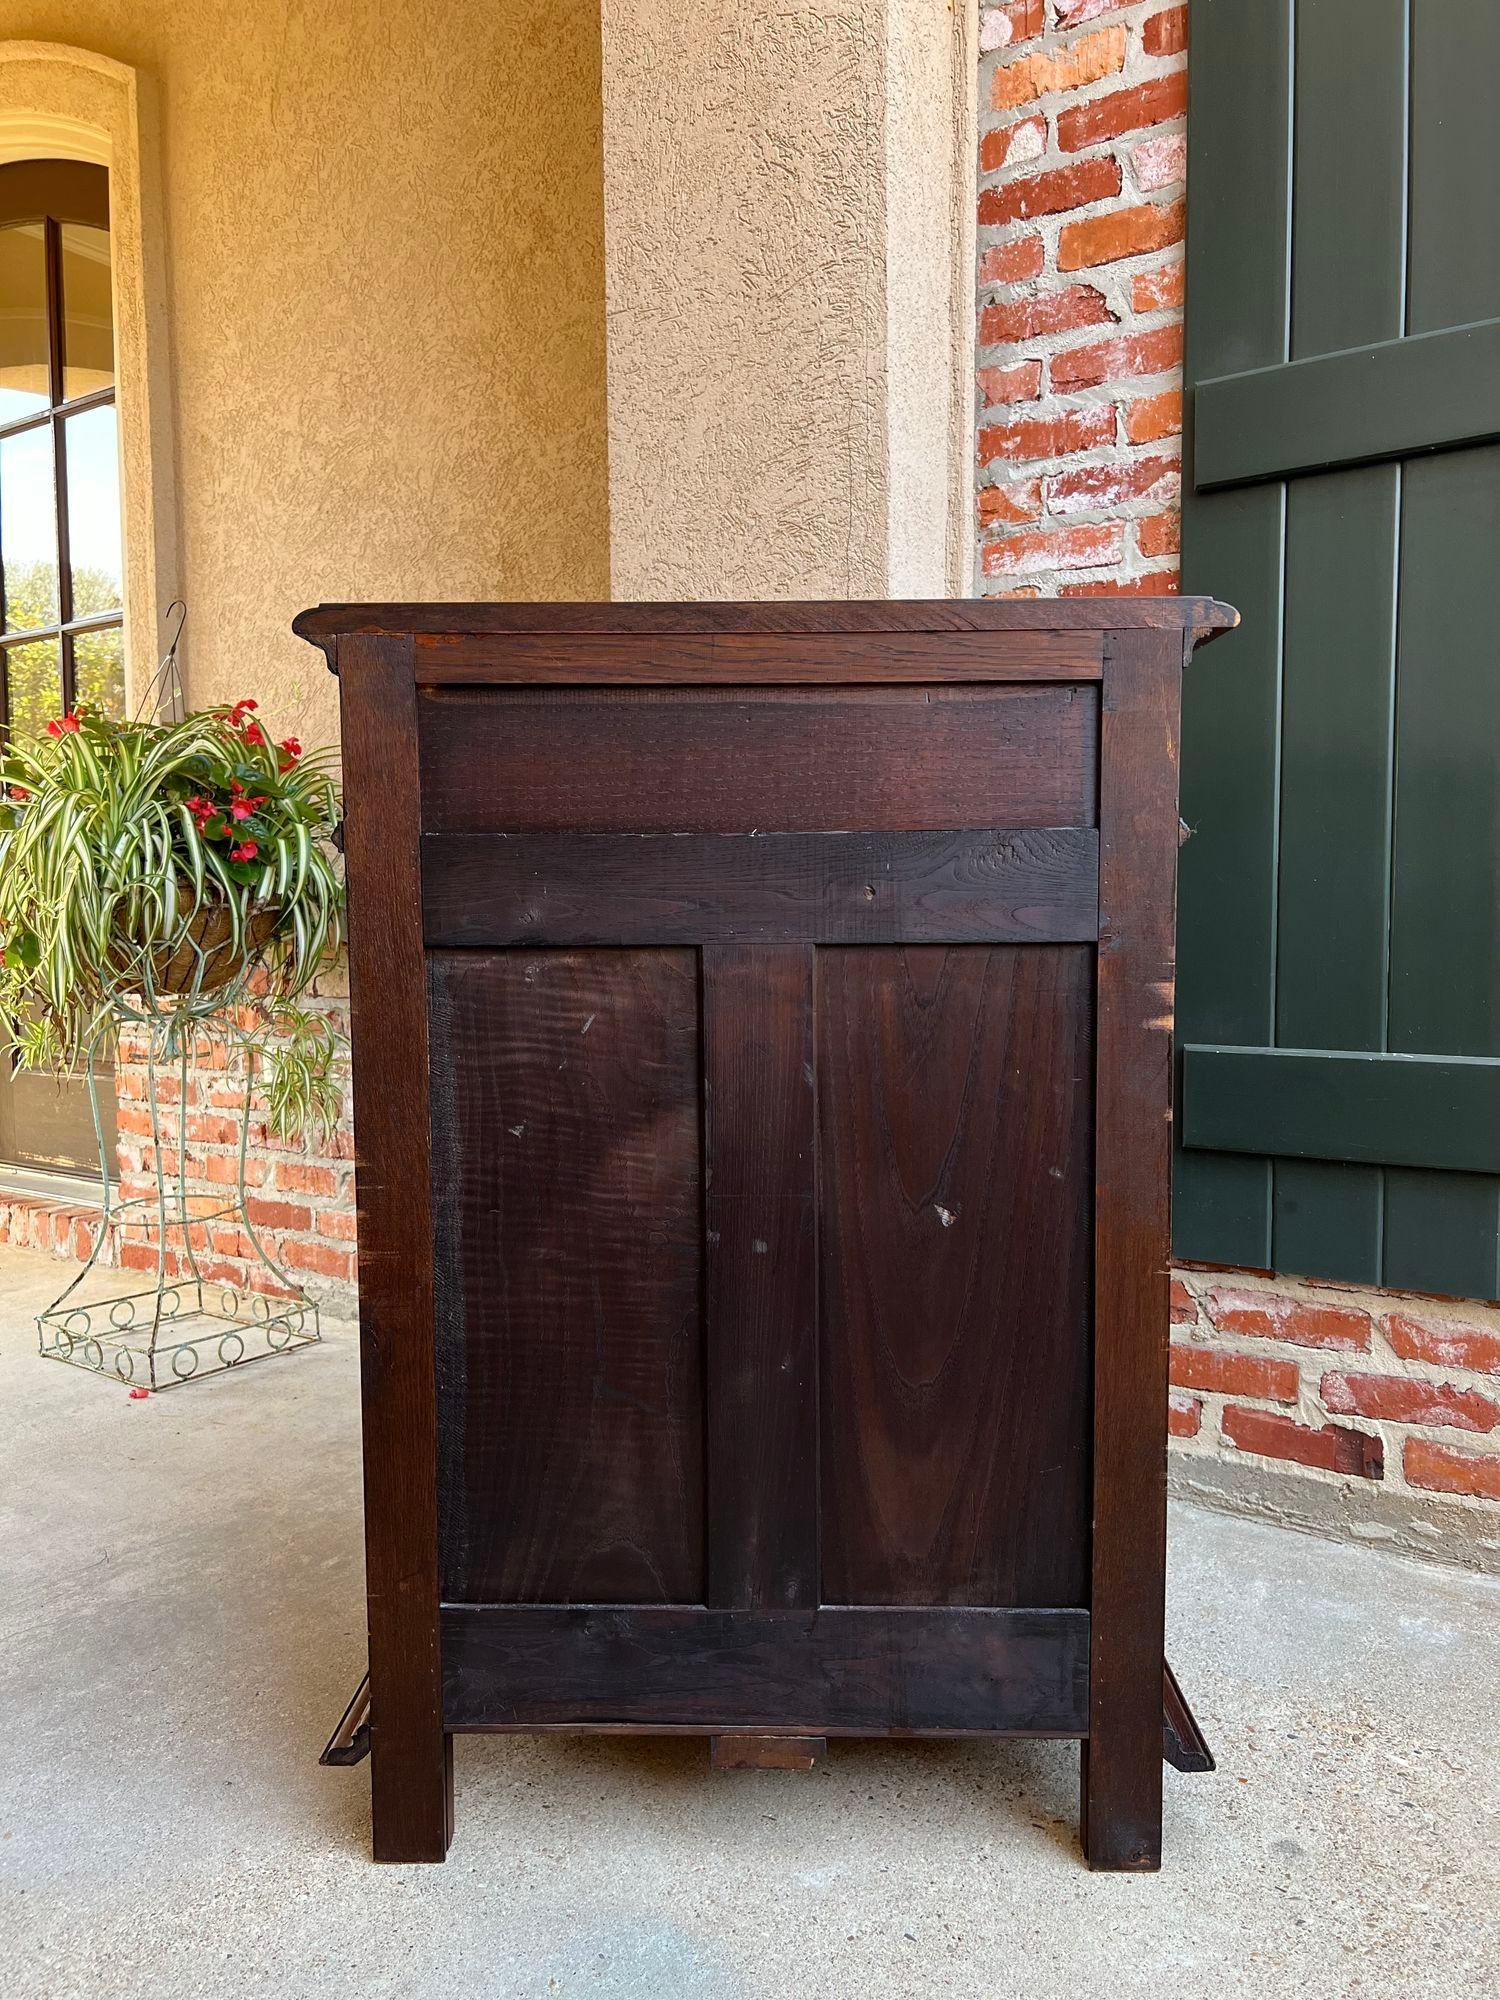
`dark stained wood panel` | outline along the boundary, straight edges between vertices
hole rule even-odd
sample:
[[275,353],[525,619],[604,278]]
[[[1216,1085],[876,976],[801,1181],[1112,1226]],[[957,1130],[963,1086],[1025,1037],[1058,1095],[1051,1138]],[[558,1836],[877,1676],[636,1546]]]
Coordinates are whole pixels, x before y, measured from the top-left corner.
[[708,1603],[718,1606],[760,1608],[815,1606],[818,1591],[816,1161],[813,991],[815,955],[809,946],[709,946],[703,952],[705,1212],[705,1337],[708,1392]]
[[445,1717],[450,1728],[479,1729],[554,1722],[692,1724],[728,1731],[777,1727],[822,1734],[945,1731],[1077,1736],[1086,1725],[1088,1617],[1084,1610],[826,1608],[803,1612],[574,1605],[442,1609]]
[[423,919],[429,945],[466,946],[817,942],[1090,942],[1097,934],[1097,832],[1088,826],[960,833],[691,835],[529,834],[427,835],[423,843]]
[[681,681],[773,685],[859,681],[872,683],[1098,679],[1102,670],[1102,635],[1097,632],[1031,632],[947,632],[757,636],[745,634],[430,634],[418,640],[418,678],[423,683],[651,685]]
[[1089,686],[754,689],[422,690],[418,702],[425,831],[435,833],[533,832],[710,833],[931,830],[1092,824],[1095,816],[1098,693]]
[[818,987],[824,1600],[848,1603],[1081,1605],[1087,1602],[1089,1431],[1093,952],[1084,948],[833,949],[820,953]]
[[429,954],[436,1250],[442,1594],[455,1601],[701,1601],[703,1585],[703,1524],[698,973],[695,953],[683,951]]

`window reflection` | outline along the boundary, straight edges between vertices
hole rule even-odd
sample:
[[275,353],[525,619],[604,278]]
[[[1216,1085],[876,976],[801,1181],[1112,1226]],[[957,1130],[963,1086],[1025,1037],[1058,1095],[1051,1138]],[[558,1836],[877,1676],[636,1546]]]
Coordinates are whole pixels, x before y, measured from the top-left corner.
[[39,222],[0,226],[0,426],[47,408],[50,400],[46,261],[44,225]]
[[31,732],[79,701],[111,713],[124,714],[124,577],[117,423],[108,174],[103,167],[67,160],[0,161],[0,731]]
[[62,709],[62,680],[60,641],[54,638],[18,645],[7,649],[5,656],[10,733],[13,739],[40,735]]
[[72,589],[71,617],[80,620],[123,605],[119,472],[115,407],[110,403],[67,418],[65,425],[69,549]]
[[109,388],[114,382],[114,338],[109,233],[105,229],[65,222],[59,230],[62,291],[62,337],[65,401]]
[[46,422],[0,439],[0,558],[3,562],[6,631],[29,630],[58,624],[60,616],[60,583],[51,426]]
[[122,715],[125,707],[123,630],[117,625],[93,632],[80,632],[74,636],[74,702],[107,714]]

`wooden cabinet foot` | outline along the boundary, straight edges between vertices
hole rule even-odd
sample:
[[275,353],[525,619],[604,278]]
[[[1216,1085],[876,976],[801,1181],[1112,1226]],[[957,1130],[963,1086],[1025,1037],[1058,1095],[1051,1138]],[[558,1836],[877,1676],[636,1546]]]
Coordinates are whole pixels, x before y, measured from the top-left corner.
[[814,1769],[826,1756],[826,1738],[819,1736],[791,1736],[767,1734],[725,1734],[710,1738],[710,1759],[713,1770],[768,1770],[805,1772]]
[[374,1860],[384,1863],[442,1862],[446,1857],[453,1830],[453,1735],[441,1732],[433,1743],[382,1742],[378,1724],[372,1732],[372,1823]]
[[1160,1870],[1162,1854],[1162,1767],[1159,1735],[1151,1735],[1148,1756],[1133,1742],[1086,1741],[1081,1744],[1081,1842],[1089,1869],[1097,1871],[1148,1872]]

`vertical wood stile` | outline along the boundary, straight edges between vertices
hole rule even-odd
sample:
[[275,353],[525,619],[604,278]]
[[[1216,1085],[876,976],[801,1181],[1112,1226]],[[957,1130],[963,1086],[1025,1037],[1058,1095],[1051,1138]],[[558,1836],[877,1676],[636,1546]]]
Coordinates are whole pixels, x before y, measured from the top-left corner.
[[1166,1507],[1166,1418],[1169,1314],[1171,1045],[1174,987],[1175,817],[1180,689],[1184,650],[1180,634],[1119,632],[1108,643],[1102,696],[1096,1118],[1094,1432],[1089,1738],[1083,1749],[1084,1846],[1090,1866],[1140,1870],[1160,1866]]
[[815,1221],[814,951],[810,945],[708,947],[702,951],[706,1194],[705,1315],[707,1395],[708,1605],[740,1609],[815,1608],[819,1600],[817,1413],[817,1295]]
[[445,1857],[452,1826],[451,1740],[444,1734],[440,1683],[433,1259],[431,1216],[426,989],[420,902],[420,804],[412,638],[350,634],[338,641],[349,888],[349,955],[354,1097],[369,1642],[374,1853],[381,1862],[439,1861]]

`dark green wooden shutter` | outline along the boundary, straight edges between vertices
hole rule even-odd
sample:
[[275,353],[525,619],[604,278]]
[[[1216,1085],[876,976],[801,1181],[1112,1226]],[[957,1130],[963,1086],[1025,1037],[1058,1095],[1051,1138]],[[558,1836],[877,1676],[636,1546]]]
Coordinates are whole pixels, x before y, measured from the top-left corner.
[[1487,1298],[1500,1294],[1500,445],[1500,154],[1493,138],[1500,4],[1475,0],[1192,0],[1184,587],[1236,603],[1244,621],[1190,672],[1186,691],[1180,932],[1177,1252],[1185,1258]]

